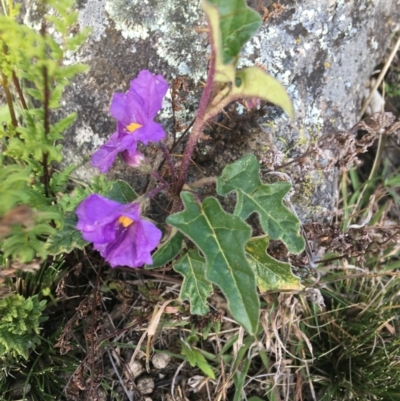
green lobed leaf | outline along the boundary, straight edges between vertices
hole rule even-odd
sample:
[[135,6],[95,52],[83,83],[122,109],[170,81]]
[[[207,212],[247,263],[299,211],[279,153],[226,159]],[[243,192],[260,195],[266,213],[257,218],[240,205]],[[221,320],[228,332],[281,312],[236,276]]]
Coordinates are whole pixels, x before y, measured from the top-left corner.
[[206,266],[205,259],[199,255],[196,251],[191,250],[186,254],[177,262],[173,266],[174,270],[183,275],[184,279],[181,289],[180,296],[181,300],[190,300],[190,310],[191,314],[196,314],[204,316],[209,310],[207,303],[207,298],[212,294],[212,286],[206,277]]
[[224,64],[223,60],[222,41],[222,36],[220,26],[220,16],[218,8],[213,4],[205,0],[202,1],[202,6],[207,16],[208,24],[210,29],[211,46],[215,62],[215,75],[214,79],[218,82],[226,82],[230,83],[234,82],[235,78],[235,63]]
[[45,247],[46,250],[49,255],[57,255],[63,253],[69,253],[76,249],[83,249],[89,243],[83,239],[80,231],[75,228],[78,220],[76,214],[73,212],[67,212],[65,216],[64,226],[53,235],[48,238]]
[[134,201],[138,196],[129,184],[122,180],[118,180],[113,183],[111,188],[104,194],[105,197],[123,204],[130,203]]
[[[261,27],[262,20],[259,14],[248,6],[244,0],[209,0],[203,1],[203,5],[208,3],[217,8],[219,17],[218,26],[220,32],[220,52],[223,64],[228,64],[234,62],[238,56],[241,49],[244,45],[257,31]],[[217,26],[212,26],[213,30],[217,28]]]
[[145,265],[145,269],[154,269],[159,267],[164,266],[175,258],[181,250],[182,246],[183,236],[176,228],[173,228],[172,231],[166,241],[162,244],[152,256],[153,261],[153,265]]
[[247,41],[254,35],[261,25],[261,18],[258,13],[247,6],[245,0],[203,0],[202,4],[207,17],[211,33],[211,41],[215,65],[215,72],[214,81],[228,84],[224,91],[219,95],[226,99],[224,105],[238,99],[253,98],[259,98],[278,105],[293,119],[294,115],[293,105],[283,86],[275,79],[259,68],[251,67],[236,72],[235,68],[240,50]]
[[291,100],[283,86],[274,78],[266,73],[261,69],[257,67],[250,67],[237,71],[236,74],[235,85],[232,86],[231,96],[237,99],[244,98],[257,98],[265,100],[281,107],[292,120],[294,117],[294,110]]
[[263,184],[259,175],[259,165],[255,156],[251,154],[247,154],[234,163],[225,167],[221,176],[217,181],[217,193],[220,195],[225,195],[234,190],[237,194],[237,203],[235,209],[234,214],[244,219],[248,218],[252,213],[258,213],[261,225],[265,233],[275,240],[282,240],[286,245],[290,252],[297,254],[303,251],[304,247],[304,240],[300,234],[300,223],[297,217],[287,208],[283,204],[283,199],[290,189],[290,184],[286,182],[279,182],[271,184]]
[[257,279],[257,284],[261,292],[264,292],[272,290],[299,290],[303,288],[298,277],[293,275],[290,264],[279,261],[270,256],[266,252],[269,242],[269,238],[266,236],[251,238],[246,245],[246,251],[248,260],[256,275]]
[[167,223],[177,228],[195,243],[205,256],[207,266],[206,278],[217,285],[221,289],[228,301],[229,308],[233,316],[249,333],[253,334],[257,328],[259,316],[259,301],[256,289],[256,282],[254,274],[246,258],[244,248],[251,235],[251,228],[240,218],[225,212],[217,200],[212,197],[205,199],[202,205],[197,202],[192,194],[187,192],[182,192],[181,197],[185,207],[184,211],[167,217]]

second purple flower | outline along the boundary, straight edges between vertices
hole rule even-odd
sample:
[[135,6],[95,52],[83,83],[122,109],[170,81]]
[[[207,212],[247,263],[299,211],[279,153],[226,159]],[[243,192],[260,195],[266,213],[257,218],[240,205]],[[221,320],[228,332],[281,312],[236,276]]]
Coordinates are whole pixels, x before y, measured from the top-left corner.
[[104,197],[97,194],[92,194],[85,199],[78,207],[76,211],[78,218],[78,223],[76,228],[81,231],[84,239],[93,243],[94,247],[112,267],[121,266],[128,266],[134,268],[153,263],[151,253],[158,245],[161,239],[162,234],[160,230],[151,222],[142,218],[140,214],[140,206],[138,203],[122,204]]
[[103,173],[107,172],[111,167],[118,153],[122,153],[122,156],[126,163],[133,166],[138,166],[144,157],[137,149],[138,141],[146,145],[150,142],[155,142],[159,141],[165,137],[165,131],[161,125],[153,121],[154,117],[161,108],[163,99],[168,89],[168,84],[161,75],[154,75],[146,70],[142,70],[139,74],[137,78],[131,81],[131,85],[129,90],[125,94],[119,93],[114,94],[111,105],[110,110],[112,116],[117,119],[117,130],[103,146],[92,155],[92,165],[98,168]]

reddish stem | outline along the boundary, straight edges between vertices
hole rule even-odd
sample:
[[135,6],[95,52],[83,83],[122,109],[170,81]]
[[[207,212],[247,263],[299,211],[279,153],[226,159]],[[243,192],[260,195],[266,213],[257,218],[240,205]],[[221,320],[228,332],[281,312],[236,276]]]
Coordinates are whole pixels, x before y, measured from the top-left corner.
[[168,188],[170,184],[166,183],[160,186],[153,189],[145,194],[145,195],[148,199],[152,199],[155,196],[160,192]]
[[23,109],[26,110],[28,109],[23,93],[18,79],[14,71],[12,73],[12,78],[15,88],[17,92],[22,105]]
[[[49,78],[47,66],[43,66],[42,71],[43,75],[44,97],[43,103],[44,113],[44,132],[46,141],[50,132],[50,106],[49,108],[50,99]],[[48,158],[48,153],[44,152],[42,157],[43,175],[43,180],[45,195],[48,198],[50,195],[50,178]],[[41,34],[44,39],[47,35],[46,28],[46,22],[43,18],[41,29]],[[44,48],[46,52],[46,43],[44,43]]]
[[215,58],[213,54],[212,57],[210,66],[206,83],[200,102],[199,107],[194,125],[190,134],[184,151],[176,188],[176,193],[179,194],[186,180],[188,169],[194,150],[203,127],[206,121],[204,117],[206,113],[209,102],[213,92],[214,86],[215,64]]
[[2,82],[2,86],[3,86],[6,97],[6,99],[10,114],[12,124],[15,128],[18,127],[18,123],[15,112],[11,93],[9,89],[7,76],[2,72],[1,74]]
[[172,177],[172,182],[176,181],[176,172],[173,161],[168,149],[162,141],[160,144],[160,147],[164,155],[164,157],[167,162],[170,171],[171,179]]

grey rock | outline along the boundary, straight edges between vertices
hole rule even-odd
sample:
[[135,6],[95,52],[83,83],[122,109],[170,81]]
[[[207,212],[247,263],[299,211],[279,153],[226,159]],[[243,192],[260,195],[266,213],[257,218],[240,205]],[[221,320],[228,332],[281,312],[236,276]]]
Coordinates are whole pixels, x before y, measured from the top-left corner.
[[[270,14],[257,34],[243,49],[238,66],[261,65],[285,86],[293,101],[297,118],[292,124],[279,108],[266,105],[261,111],[245,114],[240,107],[233,108],[229,120],[223,122],[230,130],[221,130],[199,145],[196,161],[205,176],[219,174],[226,163],[232,162],[247,152],[254,152],[260,159],[261,167],[268,169],[297,157],[308,148],[309,144],[324,134],[351,128],[357,120],[366,81],[385,53],[392,33],[400,27],[400,0],[325,0],[281,0],[281,7]],[[113,92],[127,90],[130,82],[143,68],[162,75],[169,81],[184,76],[188,78],[188,91],[183,108],[174,116],[184,128],[194,116],[201,88],[201,81],[205,79],[209,52],[204,17],[199,0],[82,0],[80,4],[79,24],[81,28],[89,25],[93,30],[90,39],[71,60],[90,64],[90,72],[76,79],[65,95],[63,106],[65,112],[78,111],[79,117],[73,128],[66,134],[65,163],[80,163],[94,151],[114,132],[115,122],[109,114],[109,105]],[[303,221],[322,219],[331,216],[335,202],[335,170],[323,171],[308,165],[293,164],[286,170],[294,184],[292,199]],[[170,92],[159,118],[171,136],[174,126]],[[250,0],[248,4],[262,13],[266,10],[274,11],[273,0]],[[122,178],[133,173],[118,161],[109,176]],[[86,179],[97,172],[87,163],[76,172],[82,178]],[[134,179],[130,178],[138,190],[144,181],[140,175]],[[193,176],[199,175],[198,170],[193,169]],[[154,158],[154,147],[149,154]]]

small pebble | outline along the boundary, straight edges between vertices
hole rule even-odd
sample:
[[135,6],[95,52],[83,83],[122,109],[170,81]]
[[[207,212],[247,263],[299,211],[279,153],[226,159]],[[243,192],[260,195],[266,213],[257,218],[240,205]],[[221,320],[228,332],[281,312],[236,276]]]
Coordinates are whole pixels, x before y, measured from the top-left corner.
[[99,388],[97,392],[98,401],[107,401],[107,395],[105,391],[100,388]]
[[139,378],[137,382],[137,389],[143,394],[149,394],[153,392],[155,387],[155,384],[153,378],[147,377],[142,377],[144,378]]
[[165,369],[168,365],[171,360],[171,356],[164,354],[159,353],[155,353],[153,356],[151,361],[152,361],[153,366],[157,369]]
[[135,360],[132,364],[129,364],[129,367],[135,379],[139,377],[145,370],[143,366],[139,361]]

